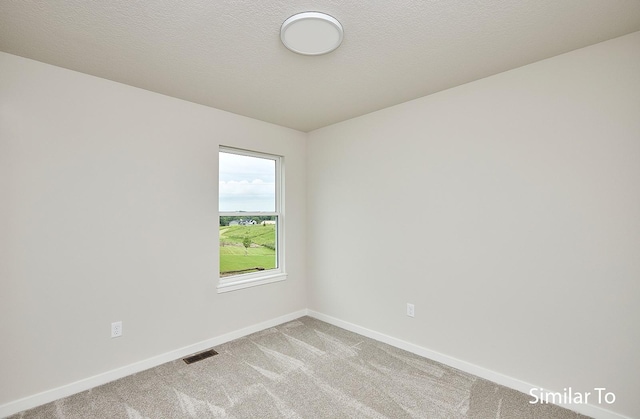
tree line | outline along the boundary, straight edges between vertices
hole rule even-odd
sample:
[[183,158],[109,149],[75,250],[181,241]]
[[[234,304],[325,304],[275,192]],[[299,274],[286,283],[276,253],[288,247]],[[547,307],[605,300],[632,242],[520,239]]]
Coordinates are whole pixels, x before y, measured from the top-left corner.
[[219,216],[220,226],[228,226],[231,221],[248,220],[255,220],[256,224],[260,224],[264,221],[272,221],[274,216]]

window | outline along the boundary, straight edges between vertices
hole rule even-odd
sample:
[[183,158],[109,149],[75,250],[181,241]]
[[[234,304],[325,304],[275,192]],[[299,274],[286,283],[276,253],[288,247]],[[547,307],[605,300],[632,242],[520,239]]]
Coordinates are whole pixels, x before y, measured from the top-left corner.
[[282,212],[281,192],[282,172],[282,157],[225,147],[221,147],[219,153],[219,253],[220,279],[218,291],[224,292],[277,281],[285,279],[283,243],[284,219]]

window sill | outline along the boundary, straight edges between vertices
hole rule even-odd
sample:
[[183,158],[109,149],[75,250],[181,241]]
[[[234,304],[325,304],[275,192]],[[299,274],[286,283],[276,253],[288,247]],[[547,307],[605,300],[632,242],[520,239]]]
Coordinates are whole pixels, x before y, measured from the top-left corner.
[[274,274],[257,277],[249,278],[239,278],[236,280],[223,283],[218,285],[217,290],[218,293],[223,293],[237,290],[271,283],[283,281],[287,278],[287,273],[276,273]]

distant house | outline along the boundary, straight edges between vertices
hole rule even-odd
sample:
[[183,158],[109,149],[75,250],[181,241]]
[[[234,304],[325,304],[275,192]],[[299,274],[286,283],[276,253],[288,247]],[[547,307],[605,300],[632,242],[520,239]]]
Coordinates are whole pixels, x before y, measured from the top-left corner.
[[275,225],[276,223],[276,221],[274,220],[266,220],[261,222],[261,225],[265,226],[266,225]]
[[256,225],[257,223],[255,220],[251,219],[239,219],[241,220],[236,220],[230,221],[228,225],[230,226],[234,226],[243,225],[243,226],[250,225]]

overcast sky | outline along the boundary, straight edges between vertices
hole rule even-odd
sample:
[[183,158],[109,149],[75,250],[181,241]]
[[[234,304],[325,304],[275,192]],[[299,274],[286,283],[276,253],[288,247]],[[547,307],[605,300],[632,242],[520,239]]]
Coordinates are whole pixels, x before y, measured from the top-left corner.
[[220,152],[219,165],[219,211],[275,211],[275,161],[273,160]]

